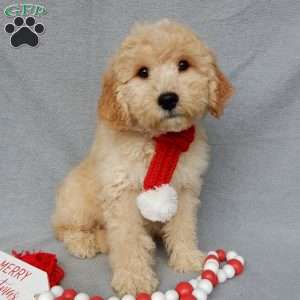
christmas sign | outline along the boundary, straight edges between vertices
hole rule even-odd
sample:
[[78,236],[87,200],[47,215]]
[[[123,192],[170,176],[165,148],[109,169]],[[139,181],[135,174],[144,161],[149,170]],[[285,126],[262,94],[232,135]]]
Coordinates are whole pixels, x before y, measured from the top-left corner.
[[47,273],[28,264],[16,258],[5,253],[0,251],[0,300],[33,300],[35,295],[39,294],[45,291],[49,290],[49,285]]

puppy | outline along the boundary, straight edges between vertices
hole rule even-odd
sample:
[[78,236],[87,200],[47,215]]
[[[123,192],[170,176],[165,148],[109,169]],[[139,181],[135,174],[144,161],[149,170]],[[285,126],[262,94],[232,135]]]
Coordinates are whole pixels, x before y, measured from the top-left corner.
[[[98,108],[98,114],[101,119],[98,123],[94,142],[87,156],[65,179],[58,192],[53,224],[57,238],[63,241],[68,251],[76,257],[87,258],[95,256],[98,252],[108,253],[113,271],[112,286],[120,295],[128,293],[151,292],[158,287],[158,279],[153,269],[155,244],[153,238],[158,235],[163,241],[169,256],[169,265],[177,271],[199,271],[202,266],[204,255],[198,248],[197,233],[197,209],[200,203],[199,196],[201,189],[203,175],[208,165],[209,151],[204,132],[198,122],[208,112],[217,118],[221,116],[225,105],[234,90],[218,67],[214,55],[190,29],[173,21],[163,20],[153,24],[140,24],[135,26],[123,43],[104,74],[102,92]],[[172,178],[172,186],[176,189],[178,196],[178,208],[175,216],[165,223],[146,220],[138,210],[136,199],[143,189],[143,179],[154,152],[153,137],[169,132],[178,132],[195,125],[196,136],[188,151],[181,155]],[[159,98],[164,93],[175,94],[176,100],[170,100],[172,104],[161,105]]]

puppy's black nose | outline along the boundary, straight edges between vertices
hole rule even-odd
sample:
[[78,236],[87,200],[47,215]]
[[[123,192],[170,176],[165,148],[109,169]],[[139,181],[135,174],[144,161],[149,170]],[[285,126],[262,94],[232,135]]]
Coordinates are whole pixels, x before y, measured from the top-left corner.
[[160,95],[158,99],[158,104],[165,110],[171,111],[172,110],[176,107],[177,103],[179,100],[179,98],[177,94],[173,92],[165,92]]

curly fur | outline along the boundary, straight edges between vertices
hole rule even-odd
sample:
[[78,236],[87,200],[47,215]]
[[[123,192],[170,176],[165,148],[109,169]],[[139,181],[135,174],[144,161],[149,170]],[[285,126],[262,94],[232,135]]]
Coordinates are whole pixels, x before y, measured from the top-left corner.
[[[197,235],[197,208],[200,203],[199,197],[202,183],[201,177],[207,168],[209,151],[204,132],[198,121],[195,140],[188,151],[181,156],[172,179],[172,185],[178,193],[178,209],[176,215],[165,224],[145,220],[140,214],[136,204],[137,195],[142,191],[145,173],[154,151],[153,136],[170,131],[180,131],[187,128],[205,116],[207,111],[216,117],[220,117],[233,90],[229,82],[219,69],[213,54],[190,29],[173,21],[163,20],[153,24],[140,24],[135,26],[122,44],[118,52],[113,58],[103,78],[102,94],[99,103],[98,113],[101,118],[98,124],[94,143],[88,155],[66,178],[58,191],[56,207],[53,222],[57,238],[64,241],[67,249],[75,256],[84,258],[94,256],[97,252],[108,253],[113,271],[112,286],[120,294],[153,291],[159,283],[153,268],[153,254],[155,249],[154,236],[162,237],[169,255],[169,264],[178,271],[200,270],[204,255],[198,248]],[[158,96],[164,91],[173,91],[179,95],[179,101],[175,111],[177,116],[171,118],[157,103]],[[177,64],[180,59],[186,59],[192,66],[183,73],[178,72]],[[138,69],[146,65],[150,71],[150,77],[144,80],[136,76]]]

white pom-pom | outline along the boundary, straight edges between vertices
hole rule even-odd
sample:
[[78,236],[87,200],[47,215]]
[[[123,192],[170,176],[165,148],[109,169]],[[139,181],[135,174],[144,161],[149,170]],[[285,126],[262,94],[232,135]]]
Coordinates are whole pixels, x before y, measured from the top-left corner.
[[237,257],[239,255],[234,251],[228,251],[226,255],[226,257],[227,261],[231,259],[233,259]]
[[74,299],[75,300],[89,300],[90,299],[88,295],[84,293],[80,293],[76,295]]
[[121,300],[119,298],[115,296],[112,296],[107,299],[108,300]]
[[198,280],[196,279],[191,279],[189,282],[192,286],[195,290],[198,286]]
[[209,280],[205,279],[201,279],[198,286],[200,288],[198,289],[202,289],[208,296],[212,291],[213,289],[213,286],[211,282]]
[[153,221],[165,222],[169,220],[176,214],[177,208],[177,194],[175,190],[169,184],[164,184],[157,188],[156,188],[142,192],[137,198],[137,205],[142,215],[147,219]]
[[52,294],[56,297],[59,297],[63,294],[64,290],[61,286],[53,286],[51,289]]
[[218,255],[216,251],[210,251],[206,254],[208,255],[206,256],[213,255],[217,257],[218,257]]
[[219,269],[219,262],[217,260],[213,259],[208,259],[204,262],[207,263],[212,263],[215,264]]
[[228,264],[223,267],[223,271],[225,272],[227,278],[230,279],[234,277],[235,275],[235,269],[230,265]]
[[223,271],[225,270],[219,269],[217,273],[217,275],[219,283],[224,283],[227,279],[226,273]]
[[121,299],[122,300],[135,300],[135,297],[129,294],[124,295]]
[[205,290],[201,289],[197,288],[198,289],[194,289],[194,291],[192,293],[193,296],[196,297],[197,300],[207,300],[207,294],[203,291]]
[[243,257],[241,256],[236,256],[235,259],[239,260],[243,266],[245,265],[245,261]]
[[38,300],[54,300],[55,298],[55,296],[50,292],[45,292],[41,294],[40,294],[38,298]]
[[214,272],[215,273],[217,272],[219,268],[219,264],[216,262],[206,262],[204,265],[203,269],[206,270],[210,270]]
[[179,296],[176,290],[168,290],[165,294],[165,296],[166,300],[178,300],[179,298]]
[[165,296],[162,292],[158,291],[156,292],[154,292],[151,296],[151,300],[164,300],[166,299]]

